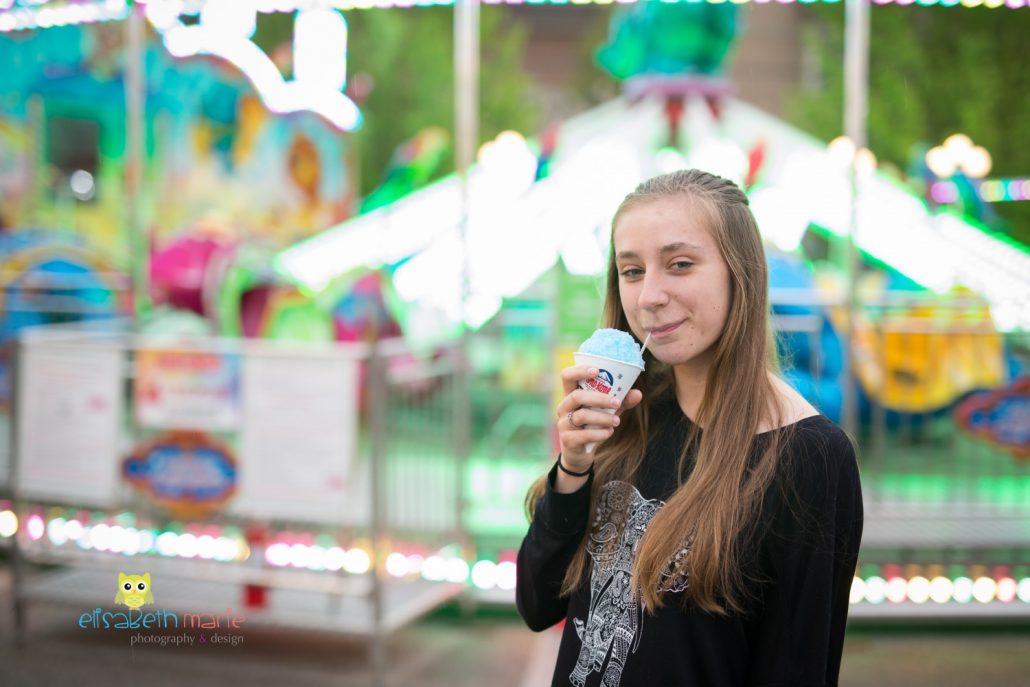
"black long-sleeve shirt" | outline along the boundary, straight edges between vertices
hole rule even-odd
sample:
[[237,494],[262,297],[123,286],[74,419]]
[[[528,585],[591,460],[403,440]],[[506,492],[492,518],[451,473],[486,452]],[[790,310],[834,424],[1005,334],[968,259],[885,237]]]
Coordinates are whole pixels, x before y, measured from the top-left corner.
[[[796,422],[785,448],[783,467],[763,503],[755,547],[745,561],[750,593],[745,613],[720,617],[681,603],[681,595],[690,580],[675,581],[662,607],[653,614],[643,612],[629,591],[633,552],[652,517],[676,488],[675,469],[691,423],[671,396],[652,404],[653,431],[636,485],[612,481],[602,488],[587,545],[592,558],[590,584],[584,583],[569,599],[558,596],[562,578],[587,528],[590,483],[571,495],[553,492],[554,468],[518,555],[517,605],[529,628],[539,631],[566,619],[552,685],[623,687],[821,686],[837,685],[851,587],[862,531],[863,509],[856,455],[845,434],[822,415]],[[758,435],[752,455],[759,456],[769,435]],[[693,466],[688,455],[686,472]]]

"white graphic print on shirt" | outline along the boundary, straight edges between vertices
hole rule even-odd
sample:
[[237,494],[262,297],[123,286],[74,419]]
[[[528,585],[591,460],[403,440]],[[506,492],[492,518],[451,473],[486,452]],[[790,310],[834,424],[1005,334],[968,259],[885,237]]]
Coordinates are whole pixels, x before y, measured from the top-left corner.
[[[643,613],[639,602],[630,585],[632,567],[638,545],[651,520],[664,502],[645,499],[635,487],[625,482],[614,481],[602,486],[598,499],[597,513],[587,548],[593,560],[590,588],[590,605],[586,622],[574,617],[574,625],[582,647],[569,681],[577,687],[583,687],[588,676],[594,672],[603,672],[601,687],[618,687],[628,654],[635,651],[642,632]],[[667,591],[677,592],[687,589],[686,575],[666,587]],[[679,563],[688,550],[689,544],[677,556],[674,563]],[[676,569],[670,564],[670,575]]]

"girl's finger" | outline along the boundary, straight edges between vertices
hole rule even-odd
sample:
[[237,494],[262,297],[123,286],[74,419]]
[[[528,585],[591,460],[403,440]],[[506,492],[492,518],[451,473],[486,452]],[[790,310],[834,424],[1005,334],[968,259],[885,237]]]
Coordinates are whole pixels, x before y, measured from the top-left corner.
[[593,378],[599,374],[599,370],[595,367],[591,367],[587,365],[573,365],[562,370],[561,376],[564,393],[566,396],[578,388],[578,381]]
[[613,428],[618,426],[621,422],[620,418],[614,414],[588,407],[577,408],[566,413],[565,418],[571,428],[576,430],[590,428]]
[[588,428],[590,427],[577,430],[569,430],[565,432],[560,432],[560,442],[562,446],[563,453],[579,452],[588,444],[601,442],[606,440],[612,436],[614,429],[609,427],[601,428]]
[[569,412],[580,408],[605,409],[609,409],[613,411],[621,407],[621,403],[609,396],[592,390],[576,389],[564,398],[556,408],[556,416],[560,418]]
[[617,412],[617,413],[621,414],[623,411],[628,410],[639,405],[642,400],[642,392],[637,389],[631,389],[627,394]]

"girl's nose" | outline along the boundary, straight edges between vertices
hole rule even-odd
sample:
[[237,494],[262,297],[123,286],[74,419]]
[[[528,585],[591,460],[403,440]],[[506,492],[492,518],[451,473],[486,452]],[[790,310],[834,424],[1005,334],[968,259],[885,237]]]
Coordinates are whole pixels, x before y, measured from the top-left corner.
[[649,310],[659,307],[668,302],[668,294],[664,282],[660,276],[645,276],[641,288],[638,300],[638,304],[642,309]]

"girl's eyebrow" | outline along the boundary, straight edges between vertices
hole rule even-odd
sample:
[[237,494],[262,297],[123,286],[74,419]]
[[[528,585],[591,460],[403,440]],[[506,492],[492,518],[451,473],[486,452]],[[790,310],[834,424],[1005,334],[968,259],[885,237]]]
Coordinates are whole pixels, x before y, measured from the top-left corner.
[[[663,256],[667,254],[682,251],[702,252],[702,248],[695,244],[684,242],[676,242],[662,247],[659,252]],[[617,253],[616,258],[620,260],[625,259],[639,259],[639,255],[632,251],[621,251]]]

